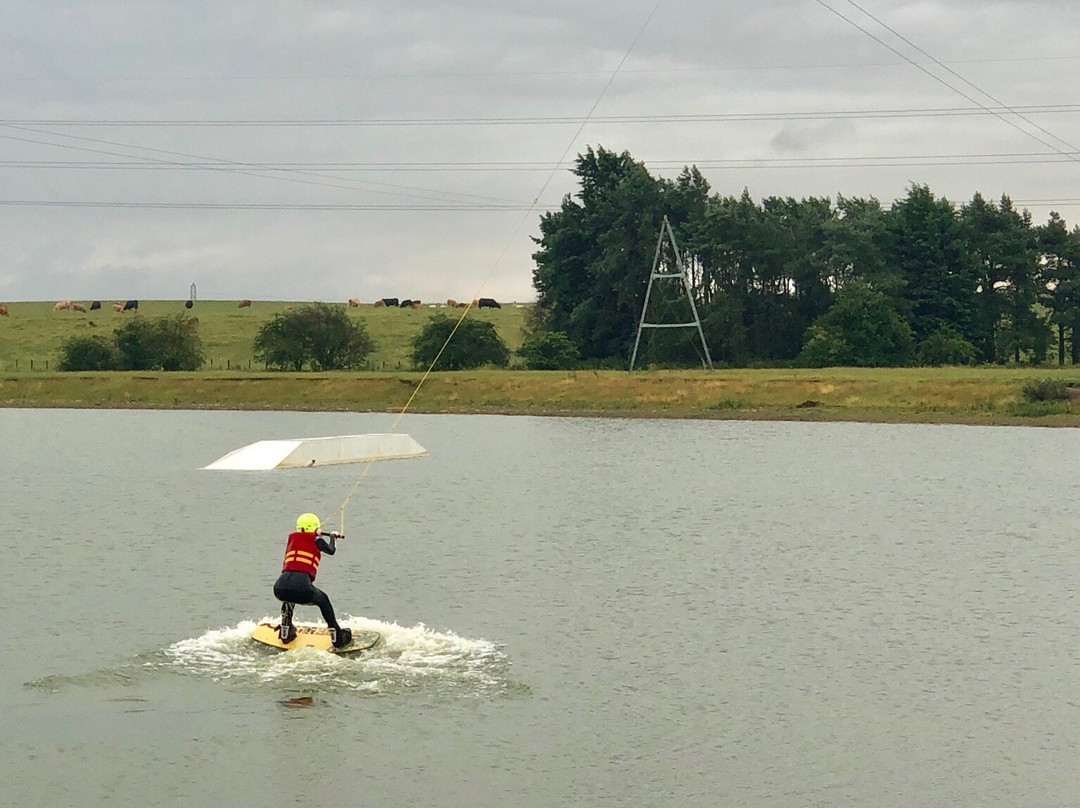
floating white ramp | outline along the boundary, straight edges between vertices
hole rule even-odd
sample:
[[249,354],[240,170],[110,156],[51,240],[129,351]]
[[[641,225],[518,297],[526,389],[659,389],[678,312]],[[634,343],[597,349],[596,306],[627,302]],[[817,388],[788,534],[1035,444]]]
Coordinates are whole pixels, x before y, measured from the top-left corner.
[[258,441],[231,452],[203,468],[209,470],[267,470],[306,467],[415,457],[427,454],[426,450],[409,435],[390,433]]

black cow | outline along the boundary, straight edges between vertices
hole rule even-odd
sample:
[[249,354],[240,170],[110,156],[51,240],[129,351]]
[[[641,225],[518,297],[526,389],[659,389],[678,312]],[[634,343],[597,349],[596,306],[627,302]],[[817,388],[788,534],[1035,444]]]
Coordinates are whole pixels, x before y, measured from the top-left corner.
[[405,308],[411,308],[413,303],[412,299],[405,299],[400,302],[400,307]]
[[398,298],[383,298],[382,303],[387,307],[399,307],[399,302]]
[[478,304],[479,308],[501,308],[501,306],[495,299],[489,298],[480,298]]
[[189,299],[189,300],[185,302],[185,308],[190,309],[193,307],[194,303],[193,299]]
[[125,302],[123,307],[123,311],[134,310],[138,310],[138,300],[129,300]]
[[90,311],[100,310],[101,306],[100,301],[94,300],[90,305]]

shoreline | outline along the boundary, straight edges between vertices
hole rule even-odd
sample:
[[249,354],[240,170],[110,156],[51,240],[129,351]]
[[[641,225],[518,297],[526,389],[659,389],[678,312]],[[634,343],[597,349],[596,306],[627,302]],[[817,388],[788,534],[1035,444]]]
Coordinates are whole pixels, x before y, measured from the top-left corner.
[[[1026,402],[1021,394],[1024,382],[1049,376],[1071,382],[1075,372],[1068,368],[931,368],[885,369],[834,368],[826,369],[747,369],[706,371],[537,371],[487,370],[431,373],[407,410],[415,414],[485,414],[559,417],[949,424],[1003,426],[1080,427],[1080,405],[1074,397],[1062,401]],[[424,375],[418,372],[334,373],[217,372],[186,373],[134,372],[0,374],[0,408],[32,408],[356,412],[400,413]]]

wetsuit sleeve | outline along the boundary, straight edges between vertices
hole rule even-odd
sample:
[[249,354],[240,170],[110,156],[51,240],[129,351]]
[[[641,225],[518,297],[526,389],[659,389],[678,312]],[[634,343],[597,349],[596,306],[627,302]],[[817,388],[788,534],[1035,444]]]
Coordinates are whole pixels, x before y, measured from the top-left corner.
[[323,537],[320,536],[315,538],[315,543],[321,552],[330,555],[334,555],[336,552],[336,540],[332,535],[328,543]]

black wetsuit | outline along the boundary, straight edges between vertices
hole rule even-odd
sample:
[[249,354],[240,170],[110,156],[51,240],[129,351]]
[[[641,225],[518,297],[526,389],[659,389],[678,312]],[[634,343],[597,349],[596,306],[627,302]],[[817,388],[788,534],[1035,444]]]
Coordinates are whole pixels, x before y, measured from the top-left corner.
[[[339,628],[332,605],[327,595],[315,586],[309,573],[297,570],[288,570],[281,573],[274,586],[274,595],[285,604],[316,605],[320,610],[325,621],[329,627],[335,629]],[[316,537],[315,543],[321,552],[327,555],[334,555],[336,551],[336,540],[332,536],[328,544],[322,537]],[[289,615],[291,620],[292,609],[288,609]],[[285,612],[283,607],[283,617]]]

